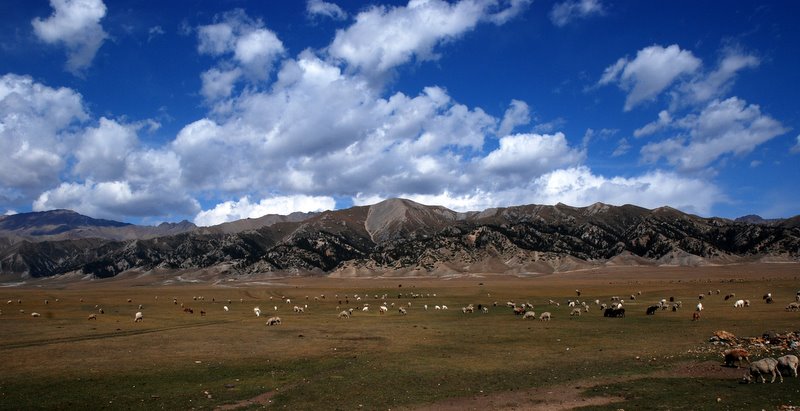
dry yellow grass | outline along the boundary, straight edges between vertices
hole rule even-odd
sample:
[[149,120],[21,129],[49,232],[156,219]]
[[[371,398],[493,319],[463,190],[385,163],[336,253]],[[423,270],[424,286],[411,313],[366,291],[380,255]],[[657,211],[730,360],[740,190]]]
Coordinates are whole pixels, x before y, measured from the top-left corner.
[[[799,314],[782,310],[800,288],[798,264],[755,264],[693,268],[620,267],[523,278],[487,275],[446,279],[404,278],[347,279],[307,278],[277,279],[268,284],[235,282],[164,285],[152,286],[153,278],[132,276],[115,280],[64,282],[49,280],[22,287],[0,288],[0,364],[0,409],[95,407],[125,404],[124,408],[212,408],[269,393],[247,407],[259,407],[258,401],[301,409],[317,407],[351,409],[360,405],[370,409],[396,408],[522,390],[561,386],[570,381],[598,381],[615,376],[643,376],[676,362],[709,360],[688,351],[703,345],[714,330],[724,329],[739,335],[759,335],[770,328],[780,332],[797,329]],[[633,293],[638,299],[626,302],[626,319],[606,319],[592,302],[616,295],[627,299]],[[522,320],[505,307],[505,301],[532,302],[536,312],[552,311],[552,322]],[[683,309],[676,313],[659,311],[655,316],[644,316],[645,307],[670,295],[683,302]],[[571,319],[565,301],[578,298],[591,303],[590,312]],[[700,322],[689,321],[699,294],[710,290]],[[731,292],[754,303],[750,308],[736,310],[723,296]],[[489,314],[463,314],[459,308],[468,304],[489,306]],[[336,318],[341,309],[370,306],[370,312],[355,311],[351,320]],[[284,324],[267,328],[266,319],[277,314]],[[772,291],[776,304],[763,304],[761,294]],[[377,309],[384,302],[395,305],[383,316]],[[141,303],[144,322],[132,322]],[[308,306],[303,314],[293,313],[294,306]],[[549,298],[561,302],[560,308],[546,304]],[[252,309],[258,305],[264,314],[258,319]],[[409,315],[399,315],[398,306],[406,307]],[[193,309],[195,314],[184,313],[180,304]],[[450,310],[434,310],[434,305],[447,305]],[[529,398],[529,406],[547,398]],[[98,320],[86,319],[95,312]]]

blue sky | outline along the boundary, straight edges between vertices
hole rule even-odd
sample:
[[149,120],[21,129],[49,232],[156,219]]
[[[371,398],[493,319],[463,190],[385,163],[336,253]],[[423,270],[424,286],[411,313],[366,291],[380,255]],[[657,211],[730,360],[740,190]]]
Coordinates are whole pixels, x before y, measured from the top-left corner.
[[147,224],[187,219],[203,226],[271,213],[285,214],[370,204],[395,196],[463,211],[532,203],[584,206],[597,202],[654,208],[666,205],[703,216],[736,217],[752,213],[772,218],[800,215],[800,109],[797,102],[800,62],[797,2],[613,2],[605,0],[488,0],[384,2],[340,1],[174,1],[55,0],[0,3],[0,214],[66,208],[96,217]]

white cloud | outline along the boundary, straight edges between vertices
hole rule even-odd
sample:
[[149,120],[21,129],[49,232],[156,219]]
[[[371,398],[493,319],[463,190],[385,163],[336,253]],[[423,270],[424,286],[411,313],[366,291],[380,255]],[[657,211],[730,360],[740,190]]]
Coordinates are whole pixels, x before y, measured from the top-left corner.
[[498,129],[497,134],[499,137],[505,136],[512,132],[517,126],[529,124],[531,120],[528,106],[524,101],[516,100],[512,100],[510,106],[506,111]]
[[710,183],[699,179],[682,177],[673,173],[661,171],[650,172],[640,176],[628,178],[618,177],[608,178],[594,174],[586,167],[573,168],[557,170],[541,177],[532,184],[532,190],[538,203],[549,204],[560,202],[575,206],[587,206],[599,201],[605,203],[616,205],[633,204],[648,208],[655,208],[666,205],[688,212],[709,215],[714,204],[725,201],[725,198],[717,187]]
[[40,211],[63,208],[73,210],[82,214],[98,218],[108,218],[113,219],[122,216],[134,216],[141,217],[158,215],[163,216],[193,214],[200,208],[197,202],[187,194],[166,189],[159,191],[157,185],[136,186],[126,181],[119,181],[95,182],[90,180],[83,183],[63,183],[56,188],[42,193],[33,203],[33,211]]
[[790,149],[790,152],[794,154],[800,153],[800,136],[799,134],[796,138],[796,142],[794,146]]
[[395,67],[415,59],[419,61],[433,60],[437,58],[435,48],[442,43],[452,40],[473,29],[480,22],[484,20],[492,21],[496,24],[502,24],[527,6],[528,1],[512,1],[508,7],[495,11],[493,7],[496,2],[473,0],[463,0],[452,4],[442,0],[411,0],[406,7],[372,7],[359,13],[354,24],[343,30],[338,30],[335,38],[327,50],[332,57],[345,61],[351,69],[361,71],[371,76],[377,76]]
[[672,45],[665,48],[659,45],[654,45],[638,51],[635,59],[631,60],[624,58],[619,60],[613,65],[606,68],[598,84],[603,85],[613,82],[617,82],[620,88],[628,92],[624,108],[627,112],[640,103],[654,99],[677,79],[682,76],[693,73],[699,69],[702,63],[689,50],[681,50],[679,46]]
[[81,95],[68,88],[55,89],[33,81],[30,77],[7,74],[0,77],[0,200],[10,204],[22,204],[36,197],[40,191],[58,183],[60,174],[66,165],[65,158],[69,151],[69,145],[76,140],[73,127],[88,118],[83,106]]
[[38,38],[47,43],[52,44],[61,43],[66,47],[68,56],[67,70],[75,74],[79,74],[90,65],[97,51],[108,36],[103,29],[100,23],[106,13],[106,7],[101,0],[50,0],[50,5],[54,10],[52,15],[46,19],[36,18],[31,21],[34,31]]
[[670,164],[683,171],[690,171],[702,169],[726,154],[741,155],[749,153],[759,145],[788,131],[780,122],[761,112],[758,105],[746,105],[745,101],[733,97],[722,101],[714,100],[698,115],[690,115],[676,122],[673,126],[685,131],[689,136],[682,135],[645,145],[641,151],[644,161],[655,162],[663,157]]
[[344,20],[348,17],[347,13],[334,3],[328,2],[321,0],[308,0],[306,6],[307,13],[311,16],[324,16],[336,20]]
[[230,97],[233,91],[235,84],[242,75],[241,69],[236,68],[229,70],[221,70],[217,68],[213,68],[201,73],[202,86],[201,93],[207,100],[212,101],[222,98]]
[[682,106],[703,104],[711,100],[722,96],[729,91],[732,86],[734,79],[738,71],[748,68],[755,68],[760,64],[760,60],[756,56],[744,54],[736,50],[727,50],[724,56],[719,63],[717,69],[703,76],[699,76],[691,81],[681,84],[676,91],[672,92],[672,109]]
[[634,137],[641,137],[653,134],[662,130],[667,127],[671,124],[672,120],[670,113],[666,110],[662,110],[658,115],[658,119],[634,131]]
[[283,44],[275,34],[266,28],[261,20],[250,18],[241,8],[215,16],[216,23],[197,27],[199,53],[221,58],[217,66],[202,73],[202,93],[209,101],[230,96],[235,85],[240,79],[245,78],[254,83],[266,80],[271,72],[273,65],[285,51]]
[[558,27],[562,27],[578,19],[584,19],[596,15],[603,15],[605,10],[602,4],[599,0],[569,0],[555,4],[551,10],[550,15],[551,22]]
[[627,153],[632,147],[629,143],[626,138],[621,138],[618,142],[617,146],[613,152],[612,153],[612,157],[616,157],[621,156]]
[[14,215],[18,214],[18,212],[12,209],[7,209],[3,215],[8,216]]
[[584,159],[586,153],[570,148],[563,133],[557,133],[553,135],[521,134],[503,137],[499,141],[499,147],[481,160],[481,165],[484,170],[507,179],[520,175],[525,180],[562,167],[575,165]]
[[163,29],[160,25],[155,25],[157,26],[150,27],[148,30],[148,42],[150,42],[156,38],[165,34],[165,32]]
[[[714,184],[700,179],[683,177],[673,173],[658,170],[631,178],[617,177],[609,178],[593,174],[588,167],[580,166],[554,170],[538,177],[525,185],[489,191],[480,188],[476,188],[460,193],[454,193],[446,190],[438,194],[424,195],[410,193],[399,195],[424,204],[440,205],[459,212],[478,211],[493,207],[504,207],[512,205],[564,203],[573,206],[583,207],[599,202],[615,205],[633,204],[647,208],[656,208],[667,205],[688,212],[709,216],[714,205],[728,200]],[[354,205],[367,205],[375,203],[389,197],[361,194],[353,198]]]
[[129,153],[135,149],[138,144],[138,138],[135,127],[123,125],[103,117],[96,128],[90,128],[85,131],[80,144],[74,152],[77,162],[72,170],[81,177],[104,181],[109,180],[116,180],[122,177],[125,171],[125,162]]
[[247,195],[238,201],[228,201],[218,204],[213,209],[200,211],[194,219],[194,223],[199,226],[210,226],[246,218],[257,218],[269,214],[287,215],[293,212],[312,212],[330,210],[335,209],[335,201],[332,197],[322,196],[290,195],[286,196],[276,196],[263,199],[256,203],[252,203]]

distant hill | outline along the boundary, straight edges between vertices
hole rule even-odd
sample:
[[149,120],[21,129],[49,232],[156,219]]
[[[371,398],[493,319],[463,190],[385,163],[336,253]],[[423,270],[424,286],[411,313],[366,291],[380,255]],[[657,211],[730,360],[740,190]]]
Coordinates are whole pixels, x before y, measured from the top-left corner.
[[6,278],[42,277],[74,272],[107,278],[128,270],[223,268],[231,276],[259,273],[346,276],[391,275],[435,276],[474,273],[521,274],[563,271],[607,265],[689,265],[722,264],[765,259],[772,261],[798,261],[800,257],[800,216],[768,223],[697,217],[666,206],[650,210],[633,205],[613,206],[599,203],[586,207],[531,205],[489,209],[479,212],[459,213],[440,206],[429,206],[402,199],[391,199],[373,205],[316,213],[270,216],[199,228],[190,223],[144,227],[71,216],[72,226],[47,213],[19,218],[5,227],[7,217],[0,221],[0,272]]

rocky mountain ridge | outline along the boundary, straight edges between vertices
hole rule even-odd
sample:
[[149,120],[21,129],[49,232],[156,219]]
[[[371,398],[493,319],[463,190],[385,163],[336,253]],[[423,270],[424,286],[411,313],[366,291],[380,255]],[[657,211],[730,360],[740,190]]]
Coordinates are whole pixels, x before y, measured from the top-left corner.
[[719,218],[703,218],[666,207],[651,210],[631,205],[615,206],[598,203],[588,207],[529,205],[489,209],[480,212],[460,213],[439,206],[428,206],[402,199],[390,199],[374,205],[318,213],[263,217],[257,221],[229,223],[225,226],[194,228],[170,235],[131,239],[101,238],[52,239],[41,241],[0,239],[0,272],[6,277],[42,277],[74,272],[97,277],[111,277],[128,270],[220,268],[231,276],[258,273],[351,276],[382,275],[440,275],[474,273],[504,273],[519,274],[561,271],[601,264],[620,265],[643,264],[698,265],[710,263],[727,263],[763,258],[797,261],[800,257],[800,216],[764,224],[740,222]]

